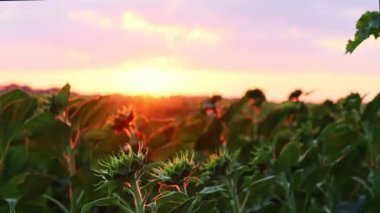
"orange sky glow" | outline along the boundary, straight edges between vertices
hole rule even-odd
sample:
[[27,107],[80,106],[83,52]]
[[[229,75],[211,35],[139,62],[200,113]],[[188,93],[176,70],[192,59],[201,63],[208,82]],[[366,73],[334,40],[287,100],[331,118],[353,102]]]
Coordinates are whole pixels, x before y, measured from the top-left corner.
[[321,101],[327,98],[336,99],[344,96],[351,92],[358,92],[370,98],[380,92],[380,71],[378,67],[379,43],[373,39],[368,40],[352,55],[344,55],[345,44],[354,34],[354,25],[360,14],[368,10],[377,9],[376,1],[367,0],[359,2],[352,0],[339,3],[326,0],[310,3],[299,0],[278,3],[259,1],[220,1],[212,0],[207,4],[196,4],[204,1],[124,1],[93,1],[79,0],[81,1],[54,2],[50,1],[30,2],[0,3],[0,85],[13,83],[27,85],[38,88],[59,87],[68,82],[72,85],[73,90],[85,94],[113,94],[167,96],[174,95],[190,95],[194,96],[220,94],[226,97],[240,97],[247,89],[262,88],[270,100],[283,101],[291,91],[298,88],[313,92],[305,99],[309,101]]

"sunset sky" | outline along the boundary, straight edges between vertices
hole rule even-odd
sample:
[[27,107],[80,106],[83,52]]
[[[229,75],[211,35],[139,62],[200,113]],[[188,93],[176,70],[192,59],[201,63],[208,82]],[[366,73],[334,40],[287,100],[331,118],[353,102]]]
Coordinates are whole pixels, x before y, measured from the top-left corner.
[[325,98],[335,98],[344,96],[351,92],[356,91],[371,97],[380,91],[380,40],[370,39],[357,49],[353,55],[345,55],[345,43],[355,34],[355,22],[364,11],[378,9],[378,0],[194,0],[46,0],[26,2],[0,2],[0,85],[11,83],[24,84],[39,88],[60,87],[69,82],[75,91],[87,94],[108,93],[164,95],[209,95],[217,93],[227,97],[240,97],[247,89],[259,87],[264,90],[270,100],[276,101],[285,99],[292,90],[299,88],[309,91],[314,91],[306,100],[319,101]]

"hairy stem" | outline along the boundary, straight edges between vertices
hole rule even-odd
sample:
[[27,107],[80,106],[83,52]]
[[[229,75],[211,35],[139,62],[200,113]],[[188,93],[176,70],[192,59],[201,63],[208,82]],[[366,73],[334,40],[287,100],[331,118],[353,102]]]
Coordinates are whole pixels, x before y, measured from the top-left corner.
[[69,190],[70,208],[70,212],[73,213],[75,212],[75,200],[74,191],[71,179],[75,174],[76,172],[75,153],[75,152],[70,147],[68,150],[67,160],[68,162],[68,169],[70,177],[69,184]]
[[233,210],[234,213],[240,213],[241,211],[240,207],[239,196],[235,185],[233,180],[228,180],[228,186],[230,195],[232,199],[231,202]]
[[132,193],[133,191],[134,202],[136,213],[144,213],[145,211],[145,202],[144,204],[142,193],[139,184],[139,180],[135,180],[137,181],[132,182],[131,187]]
[[181,185],[179,186],[181,186],[180,189],[181,192],[187,195],[187,185],[186,181]]

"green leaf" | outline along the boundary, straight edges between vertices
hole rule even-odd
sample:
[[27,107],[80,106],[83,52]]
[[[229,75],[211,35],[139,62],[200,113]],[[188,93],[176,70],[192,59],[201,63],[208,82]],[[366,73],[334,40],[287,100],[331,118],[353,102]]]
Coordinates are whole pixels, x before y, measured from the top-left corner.
[[252,140],[250,132],[253,128],[253,124],[252,119],[245,117],[244,117],[237,120],[233,120],[229,126],[228,125],[229,129],[228,131],[229,133],[227,146],[229,150],[236,150],[240,148]]
[[12,139],[13,135],[33,113],[37,106],[37,102],[35,98],[31,98],[27,97],[28,98],[23,98],[11,101],[4,105],[0,110],[0,138],[1,148],[4,148],[8,141]]
[[214,119],[207,128],[205,132],[200,136],[195,145],[195,149],[198,150],[206,150],[215,151],[222,146],[221,136],[224,128],[222,122],[218,119]]
[[367,104],[364,111],[362,116],[363,120],[365,120],[372,121],[370,120],[375,119],[379,112],[380,108],[380,92],[372,101]]
[[195,207],[200,201],[201,200],[194,198],[196,197],[193,197],[187,200],[187,201],[176,207],[169,212],[174,213],[187,213],[191,212],[191,207],[192,209],[194,205]]
[[255,187],[259,185],[271,183],[275,178],[277,176],[271,175],[273,176],[268,176],[260,179],[248,182],[243,188],[248,188]]
[[1,174],[2,179],[3,178],[8,178],[13,177],[13,176],[23,172],[26,168],[25,168],[28,161],[28,158],[19,156],[26,156],[27,152],[26,147],[22,144],[20,145],[16,144],[18,145],[14,145],[10,146],[10,147],[4,162],[5,167]]
[[30,173],[22,173],[13,177],[6,182],[6,184],[0,187],[0,197],[4,199],[9,198],[17,198],[21,196],[18,186],[25,182],[29,174]]
[[83,206],[81,210],[81,213],[86,213],[91,211],[93,207],[100,206],[116,206],[123,210],[125,212],[133,213],[133,210],[130,209],[122,204],[121,205],[120,198],[116,197],[104,197],[88,203]]
[[[4,160],[10,145],[12,139],[15,133],[21,128],[24,123],[34,112],[37,106],[37,101],[35,98],[25,97],[24,94],[16,90],[16,91],[8,93],[0,97],[2,107],[0,109],[0,168],[0,172],[3,166]],[[11,101],[6,103],[5,101]]]
[[43,196],[37,195],[32,197],[26,198],[22,198],[16,202],[15,212],[39,212],[43,213],[45,212],[49,212],[49,208],[47,205],[47,200],[42,197]]
[[216,185],[218,186],[206,187],[204,188],[198,193],[202,195],[210,194],[218,192],[225,191],[224,185]]
[[334,123],[329,125],[323,130],[318,139],[321,143],[324,154],[330,162],[331,163],[337,160],[351,148],[363,142],[363,137],[361,133],[355,129],[352,128],[353,125],[350,123]]
[[314,190],[316,185],[320,182],[326,177],[328,173],[328,169],[325,167],[320,166],[318,165],[319,166],[309,167],[305,172],[305,176],[304,176],[302,184],[300,188],[301,188],[306,191],[310,191]]
[[159,206],[164,204],[168,202],[173,202],[180,203],[185,202],[188,198],[188,196],[182,192],[172,191],[173,192],[168,192],[160,195],[157,199],[157,204],[158,208]]
[[265,204],[260,206],[258,205],[254,207],[256,207],[254,211],[252,212],[257,213],[265,213],[282,212],[286,212],[284,209],[283,205],[269,201],[268,200]]
[[43,198],[43,195],[46,191],[50,185],[50,180],[46,177],[35,175],[28,175],[24,182],[18,185],[18,188],[20,196],[17,201],[16,208],[16,212],[46,212],[47,208],[47,200]]
[[286,118],[287,114],[285,110],[283,109],[276,109],[274,110],[269,112],[269,113],[258,125],[258,134],[265,137],[270,137],[282,121]]
[[43,113],[30,120],[26,125],[26,129],[28,130],[30,138],[30,146],[33,150],[42,151],[40,155],[55,157],[60,156],[64,157],[61,154],[70,143],[70,137],[71,131],[69,126],[59,120],[55,119],[52,114],[48,113]]
[[216,208],[216,204],[217,204],[215,200],[210,200],[212,201],[206,201],[200,202],[199,207],[195,208],[194,211],[194,212],[205,213],[220,212],[215,210],[217,210]]
[[353,180],[357,182],[370,194],[372,199],[375,199],[375,195],[373,189],[367,184],[365,180],[364,180],[359,177],[356,177],[355,176],[351,177]]
[[95,99],[88,100],[81,103],[75,111],[71,112],[70,117],[72,125],[75,128],[80,127],[82,131],[101,127],[105,124],[110,114],[116,111],[115,104],[112,103],[109,96],[100,97]]
[[362,119],[370,130],[372,131],[376,131],[376,127],[379,128],[380,120],[380,92],[372,101],[367,104],[362,115]]
[[24,182],[19,186],[19,188],[22,192],[22,196],[24,201],[32,199],[36,197],[36,196],[40,196],[43,195],[49,186],[51,181],[51,179],[47,178],[49,177],[32,174],[28,175]]
[[65,110],[67,107],[69,103],[70,93],[70,85],[68,84],[66,84],[58,93],[53,95],[51,99],[50,108],[50,112],[54,114],[58,114]]
[[292,176],[290,180],[291,184],[293,187],[293,188],[298,190],[302,185],[305,179],[305,171],[302,169],[300,169],[296,171],[292,174]]
[[27,173],[23,173],[10,178],[4,186],[0,187],[0,197],[15,204],[16,212],[46,212],[46,201],[42,197],[42,195],[47,189],[50,185],[50,180],[46,177],[31,174]]
[[185,194],[180,192],[175,191],[171,192],[165,193],[159,196],[156,201],[156,207],[158,208],[158,212],[169,212],[173,209],[179,206],[188,200],[190,198]]
[[8,92],[0,96],[0,108],[2,108],[7,104],[13,101],[22,99],[30,97],[26,94],[26,93],[20,90],[15,90]]
[[379,12],[377,11],[369,12],[369,11],[365,13],[364,13],[357,22],[356,27],[356,31],[354,40],[349,40],[346,46],[346,53],[352,53],[363,41],[367,39],[372,35],[377,39],[380,35],[379,18]]
[[247,101],[249,99],[246,97],[244,97],[242,98],[236,102],[232,103],[224,112],[221,117],[221,121],[222,120],[227,123],[230,123],[234,118],[235,117],[240,115],[242,110],[242,108]]
[[294,142],[290,142],[284,146],[277,161],[277,164],[279,168],[283,171],[290,171],[291,167],[296,165],[300,156],[300,150],[298,144],[297,144]]

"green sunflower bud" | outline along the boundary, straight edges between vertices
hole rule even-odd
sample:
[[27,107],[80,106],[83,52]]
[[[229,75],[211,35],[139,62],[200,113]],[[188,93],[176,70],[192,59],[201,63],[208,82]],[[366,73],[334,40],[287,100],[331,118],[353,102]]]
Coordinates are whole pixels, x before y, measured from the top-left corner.
[[203,164],[202,171],[201,181],[203,182],[207,182],[209,180],[216,180],[228,174],[228,170],[232,162],[231,156],[224,150],[220,150],[219,152],[210,156],[208,161],[207,162]]
[[99,162],[101,169],[96,171],[96,175],[103,179],[103,183],[109,181],[119,181],[124,183],[134,181],[140,173],[144,165],[146,159],[146,155],[140,151],[134,153],[130,145],[127,145],[125,150],[121,150],[118,154],[112,155],[106,159]]
[[152,175],[160,184],[171,185],[181,185],[185,183],[189,177],[193,175],[197,167],[194,161],[194,153],[191,151],[186,151],[176,155],[173,159],[168,161],[158,168],[154,169]]

